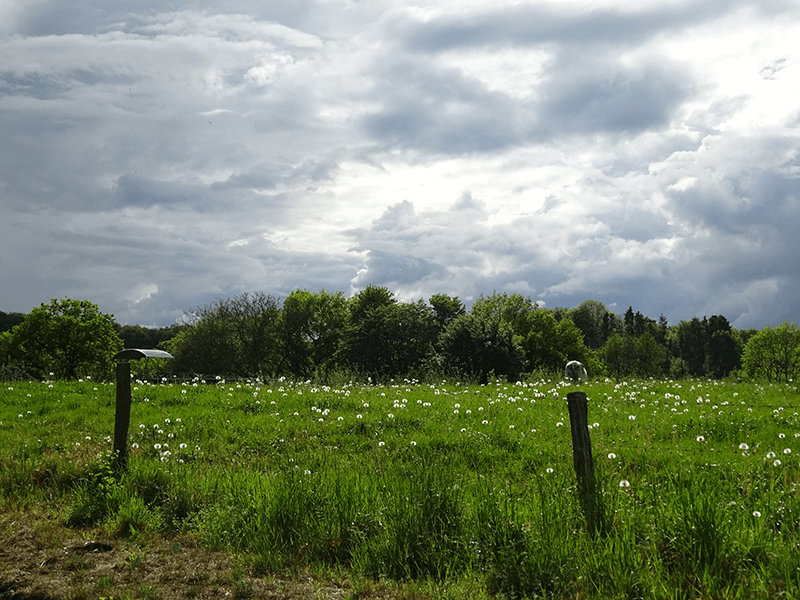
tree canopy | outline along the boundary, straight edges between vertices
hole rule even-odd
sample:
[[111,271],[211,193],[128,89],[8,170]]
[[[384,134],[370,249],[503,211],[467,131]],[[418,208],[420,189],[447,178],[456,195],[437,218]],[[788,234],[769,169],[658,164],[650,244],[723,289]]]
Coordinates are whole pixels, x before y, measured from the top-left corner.
[[723,315],[691,319],[671,326],[663,314],[654,320],[629,307],[621,317],[596,300],[587,300],[574,309],[542,307],[519,293],[497,293],[477,298],[469,309],[459,298],[437,293],[426,300],[401,301],[386,287],[370,285],[347,300],[342,292],[296,290],[282,299],[261,292],[240,294],[185,313],[182,324],[155,330],[134,325],[120,326],[87,300],[54,300],[33,310],[30,314],[10,317],[15,323],[10,331],[0,332],[0,378],[17,372],[36,377],[111,377],[113,356],[125,343],[125,347],[161,347],[176,358],[154,366],[175,373],[209,376],[327,378],[333,375],[386,381],[395,378],[455,377],[484,382],[495,376],[514,380],[534,372],[559,376],[568,360],[583,361],[591,377],[743,377],[756,380],[793,381],[800,375],[800,334],[795,323],[760,330],[735,330]]
[[50,377],[68,379],[87,377],[103,380],[113,376],[114,355],[123,348],[123,343],[116,331],[113,315],[101,313],[96,305],[86,300],[54,299],[48,304],[42,304],[23,317],[22,322],[2,334],[3,339],[0,346],[4,362],[9,363],[35,377],[42,378]]

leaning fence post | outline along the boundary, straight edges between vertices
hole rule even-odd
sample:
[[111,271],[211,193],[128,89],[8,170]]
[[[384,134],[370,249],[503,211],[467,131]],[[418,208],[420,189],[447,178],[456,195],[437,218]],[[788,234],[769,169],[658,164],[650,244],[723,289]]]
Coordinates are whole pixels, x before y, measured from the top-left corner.
[[573,448],[573,462],[578,484],[578,491],[588,530],[594,535],[601,527],[601,516],[597,500],[596,483],[588,424],[588,400],[584,392],[568,392],[567,400],[570,419]]
[[127,469],[128,451],[127,439],[130,421],[131,397],[130,364],[128,360],[148,357],[173,359],[172,355],[166,352],[158,350],[125,349],[115,355],[114,359],[118,361],[116,369],[116,390],[115,423],[113,445],[113,453],[115,466],[120,472]]

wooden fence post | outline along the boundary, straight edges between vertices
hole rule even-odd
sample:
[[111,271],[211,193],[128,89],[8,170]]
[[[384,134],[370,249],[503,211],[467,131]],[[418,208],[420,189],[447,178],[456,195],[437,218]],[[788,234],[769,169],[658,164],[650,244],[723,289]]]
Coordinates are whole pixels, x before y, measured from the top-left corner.
[[131,403],[130,363],[124,359],[119,361],[116,367],[116,396],[115,419],[113,450],[114,461],[118,471],[126,471],[128,457],[127,438],[130,421]]
[[588,424],[588,401],[585,392],[568,392],[567,400],[570,419],[573,448],[573,462],[578,484],[578,491],[588,530],[594,536],[602,527],[602,517],[598,504],[594,466]]
[[128,459],[128,452],[127,439],[130,422],[130,416],[132,400],[131,393],[131,367],[128,360],[152,357],[169,359],[173,358],[170,354],[164,351],[152,349],[125,349],[115,355],[114,359],[118,361],[116,368],[116,390],[115,421],[113,447],[113,460],[116,473],[122,472],[127,469]]

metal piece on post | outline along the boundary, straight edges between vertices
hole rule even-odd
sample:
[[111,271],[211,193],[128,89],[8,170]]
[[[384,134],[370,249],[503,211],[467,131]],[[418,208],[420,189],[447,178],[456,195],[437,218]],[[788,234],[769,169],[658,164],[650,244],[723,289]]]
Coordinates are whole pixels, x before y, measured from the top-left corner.
[[128,452],[127,439],[130,420],[131,401],[130,360],[150,357],[172,359],[172,355],[164,351],[148,349],[126,349],[113,356],[118,362],[116,369],[116,403],[113,451],[115,463],[119,470],[125,470],[127,466]]

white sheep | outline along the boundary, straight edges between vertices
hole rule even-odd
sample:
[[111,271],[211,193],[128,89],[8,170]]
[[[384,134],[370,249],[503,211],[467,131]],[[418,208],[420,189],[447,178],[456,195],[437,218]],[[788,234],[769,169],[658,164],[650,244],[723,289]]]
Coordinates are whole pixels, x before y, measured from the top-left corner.
[[586,380],[588,376],[586,369],[581,362],[572,360],[567,363],[565,369],[565,376],[566,378],[576,382]]

